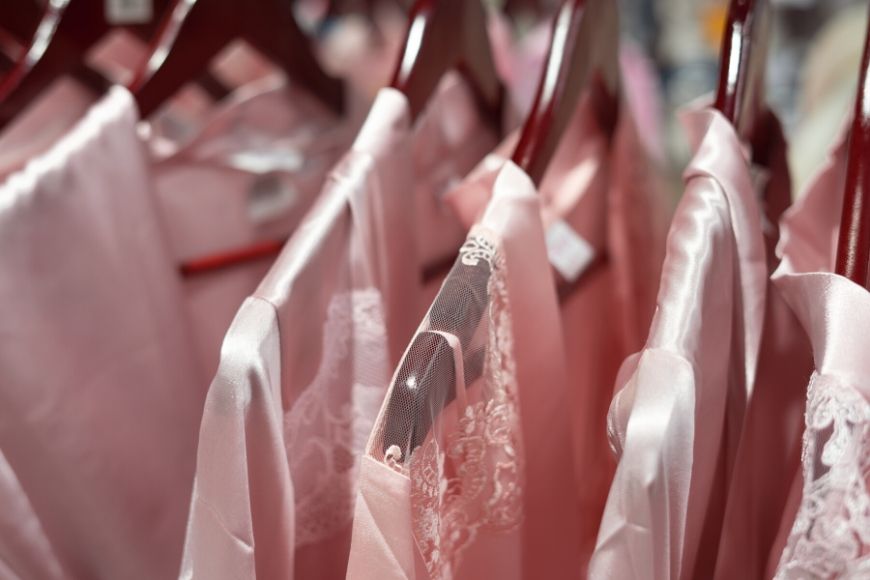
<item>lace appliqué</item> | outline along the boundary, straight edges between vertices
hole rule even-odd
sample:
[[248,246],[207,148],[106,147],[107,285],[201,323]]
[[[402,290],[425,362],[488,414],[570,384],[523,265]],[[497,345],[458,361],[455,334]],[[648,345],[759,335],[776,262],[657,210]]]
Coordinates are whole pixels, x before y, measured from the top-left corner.
[[358,476],[359,458],[364,449],[382,401],[389,369],[385,338],[386,332],[380,294],[373,288],[335,295],[329,306],[323,336],[321,362],[313,380],[294,403],[284,420],[284,427],[287,456],[294,485],[295,503],[296,547],[324,540],[350,525],[353,516]]
[[481,236],[475,236],[468,238],[460,249],[459,254],[460,259],[463,264],[469,266],[475,266],[479,264],[480,260],[484,260],[489,264],[492,269],[496,255],[496,247],[492,242]]
[[483,259],[490,265],[491,273],[488,283],[489,303],[486,319],[488,325],[486,353],[483,376],[472,388],[481,389],[481,396],[465,408],[456,426],[443,437],[430,437],[411,456],[408,469],[410,478],[414,534],[432,579],[452,579],[463,552],[482,530],[507,531],[516,528],[522,520],[522,459],[516,374],[504,261],[491,241],[475,235],[467,241],[460,251],[460,259],[464,265],[476,265]]
[[857,390],[833,377],[815,374],[809,385],[802,459],[804,479],[802,500],[775,578],[779,580],[793,579],[870,578],[870,494],[867,489],[870,478],[870,405]]

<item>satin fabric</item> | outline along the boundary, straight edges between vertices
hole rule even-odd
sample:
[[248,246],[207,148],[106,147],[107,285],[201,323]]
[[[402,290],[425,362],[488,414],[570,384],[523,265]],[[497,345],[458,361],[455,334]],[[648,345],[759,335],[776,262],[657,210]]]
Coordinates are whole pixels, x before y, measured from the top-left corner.
[[147,155],[135,131],[136,115],[132,98],[124,89],[115,88],[49,150],[9,177],[0,189],[0,246],[10,249],[0,255],[0,337],[0,365],[5,371],[0,397],[0,445],[67,576],[102,578],[149,578],[173,576],[177,569],[194,464],[196,432],[203,397],[182,304],[181,290],[148,186]]
[[[775,284],[769,284],[764,332],[753,394],[749,404],[728,499],[716,569],[717,578],[771,578],[774,572],[769,563],[772,558],[774,567],[779,560],[787,532],[779,532],[783,521],[793,521],[799,495],[800,481],[801,438],[806,401],[806,385],[813,371],[812,348],[800,322]],[[844,188],[847,130],[842,130],[837,143],[823,167],[818,170],[808,189],[782,219],[783,235],[774,255],[770,244],[776,239],[768,232],[768,263],[772,271],[780,262],[792,271],[832,270],[834,241],[840,220],[841,194]]]
[[783,270],[776,273],[776,283],[803,324],[813,345],[816,368],[809,385],[803,451],[803,485],[801,502],[777,570],[775,579],[806,578],[863,578],[870,572],[870,543],[866,510],[868,499],[867,434],[870,429],[870,406],[867,389],[869,370],[865,333],[858,330],[870,323],[870,298],[866,289],[843,277],[825,272],[790,274]]
[[862,336],[847,330],[860,327],[868,312],[867,291],[843,277],[829,273],[833,268],[846,175],[848,123],[844,123],[837,141],[825,164],[809,184],[805,194],[783,219],[783,236],[778,249],[783,259],[772,280],[794,311],[812,345],[814,372],[803,392],[807,401],[803,438],[802,471],[795,474],[779,534],[769,556],[767,576],[781,578],[825,577],[862,577],[868,570],[866,524],[853,503],[866,501],[866,471],[859,466],[867,453],[859,439],[870,417],[864,378],[868,370]]
[[[493,137],[475,116],[473,96],[455,75],[445,80],[413,130],[405,97],[393,89],[382,89],[351,149],[334,168],[315,205],[258,288],[239,311],[223,344],[219,369],[209,391],[202,420],[197,468],[181,577],[188,578],[287,577],[328,578],[345,576],[360,454],[380,404],[390,372],[421,313],[421,279],[428,255],[417,242],[421,231],[430,232],[442,213],[427,212],[442,189],[469,169],[492,145]],[[434,241],[457,231],[461,243],[462,227],[454,221],[452,230],[443,227]]]
[[[551,417],[545,424],[524,419],[524,447],[541,450],[543,439],[570,445],[572,460],[566,461],[563,452],[536,452],[525,471],[530,497],[536,497],[545,513],[557,501],[563,513],[574,513],[573,522],[562,524],[562,529],[523,524],[523,538],[548,538],[554,552],[574,553],[569,568],[544,567],[532,541],[512,573],[565,575],[574,576],[584,569],[592,551],[614,464],[606,440],[605,419],[619,360],[640,346],[654,307],[669,206],[664,189],[656,186],[656,175],[638,139],[630,109],[624,106],[612,144],[598,123],[590,103],[584,100],[572,119],[540,188],[540,211],[546,234],[546,257],[560,265],[565,254],[580,254],[581,265],[569,279],[555,267],[549,272],[560,288],[560,341],[571,355],[566,358],[554,350],[538,361],[539,367],[568,366],[567,389],[526,401],[526,415]],[[376,463],[368,469],[373,481],[364,481],[365,514],[357,513],[367,521],[355,533],[353,559],[366,562],[353,568],[354,573],[371,578],[384,573],[391,559],[364,556],[366,550],[390,551],[390,544],[406,535],[398,527],[412,524],[397,514],[398,522],[377,534],[367,526],[387,525],[389,511],[401,503],[398,493],[411,494],[411,486],[400,483],[413,476],[396,474]],[[517,140],[515,133],[445,197],[466,225],[473,226],[493,193],[494,184],[505,166],[505,159]],[[486,559],[478,554],[489,554],[491,565],[505,556],[493,557],[492,539],[476,539],[452,570],[459,578],[484,573]],[[413,557],[398,558],[405,575],[414,572]],[[539,392],[540,380],[521,384],[520,393]],[[575,243],[551,234],[569,229]],[[529,265],[538,261],[523,263],[524,277],[533,278]],[[571,421],[561,422],[566,409],[556,407],[565,403]],[[379,492],[376,477],[388,478]],[[367,540],[380,537],[376,548]],[[550,336],[550,331],[538,330],[540,336]],[[444,574],[439,567],[434,577]],[[419,553],[415,569],[420,569]]]
[[[579,551],[584,571],[591,555],[615,465],[606,434],[606,418],[619,365],[625,357],[641,348],[654,311],[670,206],[668,192],[637,136],[632,107],[623,105],[612,141],[601,127],[589,102],[584,100],[575,113],[541,185],[542,217],[549,236],[566,224],[585,247],[562,243],[551,237],[547,244],[550,261],[559,261],[559,255],[586,252],[585,263],[570,280],[554,267],[560,298],[560,318],[568,366],[570,422],[575,480],[574,493],[579,499],[577,516],[580,526]],[[512,135],[459,187],[447,194],[447,200],[467,224],[471,225],[490,195],[488,189],[518,136]]]
[[623,362],[608,419],[609,436],[619,459],[589,571],[590,578],[687,578],[714,562],[726,491],[735,459],[742,420],[757,365],[767,283],[767,268],[760,207],[747,160],[732,126],[718,113],[710,109],[689,111],[685,123],[697,151],[685,173],[685,191],[671,225],[656,311],[644,349]]
[[[282,241],[293,232],[314,202],[329,171],[350,144],[355,131],[353,119],[339,119],[298,88],[291,88],[281,77],[270,77],[236,90],[227,101],[216,108],[194,136],[180,142],[169,140],[165,131],[151,135],[149,142],[155,157],[151,167],[155,193],[174,262],[179,265],[199,258],[240,250],[267,241]],[[221,343],[240,304],[256,289],[273,260],[260,259],[183,280],[186,309],[193,328],[202,377],[213,377],[217,367]]]
[[[460,417],[472,411],[462,399],[473,402],[484,381],[519,394],[514,404],[520,415],[515,423],[512,412],[490,419],[485,411],[479,421],[495,421],[499,428],[499,439],[519,440],[523,451],[507,452],[499,462],[500,474],[491,474],[487,451],[475,461],[475,446],[497,447],[494,432],[479,432],[476,421],[464,427],[480,438],[463,461],[457,456],[452,469],[441,459],[421,464],[436,469],[483,470],[478,479],[485,486],[476,501],[468,481],[456,497],[470,509],[484,509],[478,501],[499,511],[504,527],[473,520],[451,521],[446,512],[438,516],[415,507],[411,490],[423,473],[414,471],[415,451],[410,455],[411,472],[389,467],[389,459],[379,448],[385,413],[384,407],[369,443],[358,499],[347,578],[473,578],[482,577],[519,578],[537,575],[550,578],[575,576],[579,568],[577,519],[563,515],[577,512],[573,496],[570,439],[568,432],[567,386],[554,281],[547,264],[545,240],[540,215],[540,200],[530,179],[517,167],[509,162],[500,169],[492,187],[492,201],[465,244],[484,248],[480,253],[504,265],[491,267],[506,289],[506,303],[490,317],[507,317],[488,340],[487,349],[497,348],[513,368],[506,368],[502,376],[490,365],[484,367],[482,378],[456,390],[462,394],[442,412],[440,445],[452,453],[450,441],[462,436]],[[522,488],[509,502],[500,490]],[[446,495],[446,481],[433,481]],[[457,519],[470,516],[464,511],[451,514]],[[454,360],[466,358],[460,350]],[[496,337],[502,341],[498,348],[493,342]],[[467,259],[462,251],[457,263]],[[423,552],[417,547],[429,545]]]
[[[0,578],[64,578],[65,574],[38,517],[12,467],[0,450],[0,505],[4,505],[0,533]],[[22,169],[29,159],[42,153],[75,124],[87,110],[93,99],[70,80],[62,79],[51,86],[30,106],[7,126],[0,137],[0,176],[4,181],[10,174]]]

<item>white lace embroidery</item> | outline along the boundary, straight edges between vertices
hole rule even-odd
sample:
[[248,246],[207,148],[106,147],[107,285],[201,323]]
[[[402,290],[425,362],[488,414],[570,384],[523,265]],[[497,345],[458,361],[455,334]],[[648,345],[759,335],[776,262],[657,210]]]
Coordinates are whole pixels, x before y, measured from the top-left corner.
[[793,579],[870,578],[870,494],[867,489],[870,478],[870,405],[857,390],[833,377],[815,374],[809,385],[802,459],[804,479],[802,500],[775,578],[779,580]]
[[385,341],[385,327],[380,295],[374,288],[336,295],[330,303],[323,335],[323,348],[320,365],[313,380],[295,402],[284,419],[285,439],[295,496],[296,546],[302,546],[326,539],[349,525],[352,520],[358,475],[358,459],[364,449],[384,394],[384,377],[388,375],[388,358]]
[[[456,427],[443,438],[429,437],[411,456],[408,469],[412,487],[411,494],[414,534],[432,579],[452,579],[464,550],[470,545],[481,530],[507,531],[519,525],[522,518],[522,460],[516,376],[510,313],[505,278],[505,265],[494,245],[483,237],[470,237],[461,250],[461,262],[466,265],[477,265],[482,259],[490,264],[487,349],[483,377],[473,388],[482,390],[476,401],[466,407]],[[388,449],[386,460],[389,465],[390,453]]]
[[470,266],[474,266],[478,265],[481,259],[485,261],[492,267],[496,254],[496,248],[493,243],[481,236],[475,236],[468,238],[460,249],[459,254],[461,262],[465,265]]

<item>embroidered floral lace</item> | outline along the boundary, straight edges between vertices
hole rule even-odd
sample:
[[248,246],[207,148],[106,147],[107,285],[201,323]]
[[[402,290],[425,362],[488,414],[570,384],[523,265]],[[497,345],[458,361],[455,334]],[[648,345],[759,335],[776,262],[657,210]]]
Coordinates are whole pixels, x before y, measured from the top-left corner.
[[832,376],[814,374],[809,385],[802,459],[804,479],[802,500],[775,578],[779,580],[793,579],[870,578],[870,494],[867,487],[870,482],[870,405],[857,389]]
[[511,323],[504,261],[489,232],[477,227],[460,250],[460,255],[399,366],[379,422],[379,435],[372,438],[369,454],[410,478],[414,536],[432,579],[452,579],[465,551],[482,531],[496,532],[516,528],[522,519],[522,455]]
[[284,423],[287,454],[294,485],[297,547],[324,540],[351,524],[353,515],[359,464],[358,459],[363,452],[382,401],[385,388],[376,377],[388,376],[388,359],[385,340],[385,327],[380,295],[374,288],[342,293],[334,296],[329,306],[323,336],[323,346],[321,363],[314,378],[286,415]]

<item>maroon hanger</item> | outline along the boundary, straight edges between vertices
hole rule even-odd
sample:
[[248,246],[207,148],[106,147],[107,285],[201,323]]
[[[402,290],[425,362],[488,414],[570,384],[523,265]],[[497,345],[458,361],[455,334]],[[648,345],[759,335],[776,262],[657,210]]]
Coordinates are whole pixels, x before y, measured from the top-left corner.
[[770,11],[767,0],[731,0],[729,7],[720,58],[720,73],[715,106],[733,125],[742,139],[753,145],[764,135],[759,135],[761,119],[765,110],[764,99],[764,85],[766,62],[770,33]]
[[868,27],[862,61],[849,143],[845,189],[837,249],[835,271],[864,287],[868,287],[868,275],[870,256],[870,84],[870,27]]
[[[594,87],[593,79],[599,72],[603,93],[609,91],[615,97],[618,82],[616,6],[612,0],[567,0],[556,18],[550,52],[531,114],[524,127],[515,158],[538,182],[577,103],[583,88]],[[441,333],[428,331],[417,334],[404,357],[385,408],[382,452],[396,445],[402,452],[401,461],[406,462],[414,451],[425,439],[438,414],[456,396],[452,347]],[[457,337],[463,347],[465,382],[470,385],[483,371],[482,351],[468,348],[488,306],[487,285],[491,271],[488,264],[482,261],[475,265],[455,264],[453,269],[462,268],[462,275],[449,275],[431,308],[432,330],[447,332]],[[606,107],[611,118],[615,121],[615,107]],[[612,105],[616,99],[601,99]]]
[[[24,53],[15,66],[0,82],[0,128],[6,124],[56,78],[65,74],[74,74],[85,81],[87,85],[98,92],[106,91],[110,83],[96,71],[88,69],[85,60],[86,53],[103,39],[106,34],[115,27],[107,21],[105,11],[105,0],[55,0],[48,3],[34,35],[30,38]],[[140,36],[150,36],[154,28],[154,22],[123,26]],[[26,8],[22,8],[17,23],[13,25],[19,34],[30,17]],[[154,14],[158,14],[168,5],[168,0],[152,0]]]
[[399,90],[408,98],[413,119],[422,111],[441,79],[448,70],[456,68],[463,74],[472,86],[479,105],[486,118],[496,129],[500,130],[503,98],[503,88],[495,68],[488,37],[486,12],[479,0],[417,0],[409,12],[409,24],[402,53],[397,63],[391,86]]
[[289,77],[302,84],[332,110],[342,112],[344,104],[343,85],[340,81],[327,75],[320,66],[311,49],[308,38],[298,26],[293,14],[292,3],[286,0],[175,0],[172,8],[166,15],[152,47],[151,55],[130,86],[135,95],[143,117],[148,115],[197,75],[205,71],[212,59],[234,39],[243,39],[278,64]]
[[618,109],[616,100],[619,78],[618,55],[618,23],[616,3],[612,0],[566,0],[556,16],[550,48],[531,112],[526,120],[513,155],[513,161],[527,173],[535,183],[539,184],[584,89],[591,89],[600,118],[612,129],[615,125]]
[[0,27],[19,43],[23,45],[31,40],[44,10],[33,0],[3,0],[0,4]]

